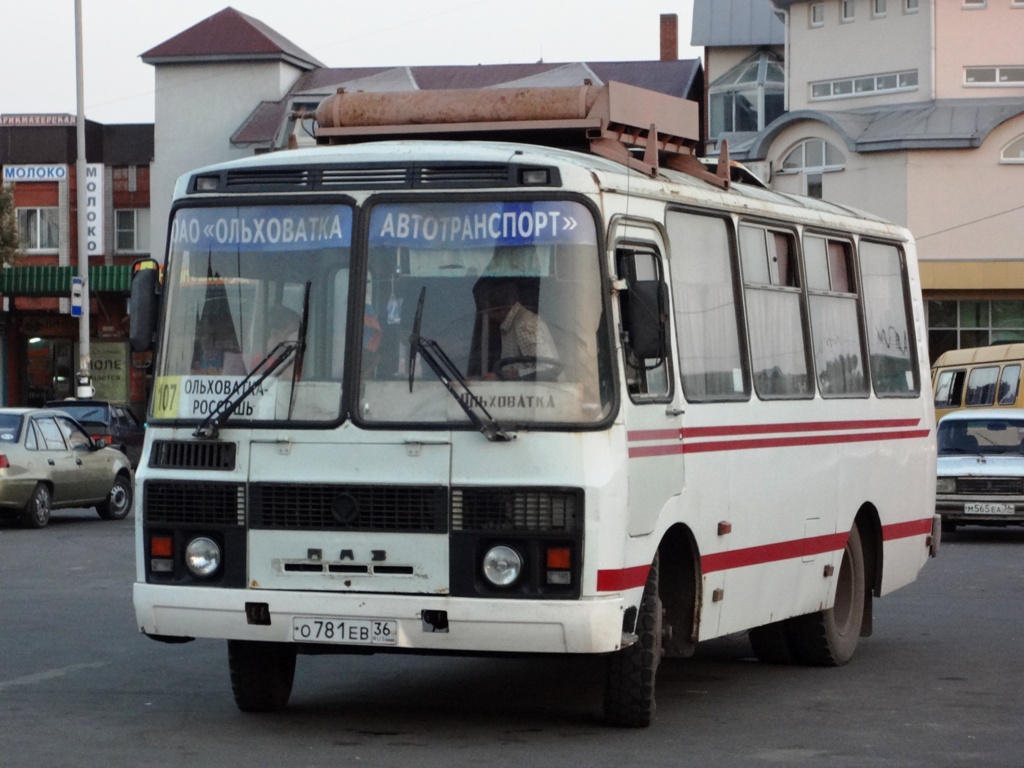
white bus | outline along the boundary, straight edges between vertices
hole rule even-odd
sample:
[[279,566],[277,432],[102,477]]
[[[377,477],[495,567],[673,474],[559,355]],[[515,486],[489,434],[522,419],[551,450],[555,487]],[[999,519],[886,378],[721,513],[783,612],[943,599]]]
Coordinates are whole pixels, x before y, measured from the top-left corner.
[[936,547],[934,422],[914,241],[904,228],[818,200],[800,199],[703,171],[678,132],[634,130],[622,146],[622,130],[600,115],[608,92],[584,108],[591,153],[524,143],[431,140],[422,120],[396,140],[355,143],[321,114],[321,146],[275,153],[197,170],[176,185],[165,264],[140,263],[133,279],[132,346],[156,349],[145,449],[137,473],[135,610],[140,631],[159,641],[227,638],[233,697],[244,711],[280,709],[289,701],[297,653],[599,654],[608,657],[604,715],[613,725],[646,726],[654,710],[655,673],[662,656],[689,656],[699,642],[747,629],[756,656],[766,662],[840,666],[872,628],[871,599],[910,583]]

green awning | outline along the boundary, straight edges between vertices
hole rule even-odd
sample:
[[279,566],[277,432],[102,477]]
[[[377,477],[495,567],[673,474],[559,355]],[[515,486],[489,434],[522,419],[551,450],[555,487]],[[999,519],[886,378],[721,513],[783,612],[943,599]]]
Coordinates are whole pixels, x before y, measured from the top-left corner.
[[[72,276],[78,276],[78,268],[73,266],[14,266],[0,270],[0,294],[7,296],[49,296],[66,297],[70,296]],[[89,293],[107,292],[128,294],[130,290],[131,267],[127,265],[89,266]]]

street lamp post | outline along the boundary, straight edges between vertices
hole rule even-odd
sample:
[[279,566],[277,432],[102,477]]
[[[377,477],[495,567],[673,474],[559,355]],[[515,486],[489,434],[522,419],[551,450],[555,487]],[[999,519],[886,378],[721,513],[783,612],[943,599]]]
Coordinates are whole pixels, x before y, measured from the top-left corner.
[[90,323],[90,299],[88,271],[87,170],[85,130],[84,85],[82,18],[82,0],[75,0],[76,75],[77,111],[77,149],[76,172],[78,227],[78,271],[81,293],[81,309],[79,321],[79,370],[76,376],[76,397],[89,399],[94,393],[91,377]]

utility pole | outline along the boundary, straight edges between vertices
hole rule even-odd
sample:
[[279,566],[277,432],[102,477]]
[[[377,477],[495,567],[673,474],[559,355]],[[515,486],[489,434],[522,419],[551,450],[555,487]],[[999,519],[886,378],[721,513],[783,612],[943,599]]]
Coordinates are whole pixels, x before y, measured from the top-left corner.
[[[88,275],[88,266],[87,173],[85,126],[83,49],[82,14],[82,0],[75,0],[76,75],[77,79],[77,149],[76,172],[78,226],[78,274],[81,293],[79,336],[79,370],[76,376],[76,397],[81,398],[91,398],[94,394],[91,377],[90,320],[90,297]],[[73,295],[73,301],[78,299]]]

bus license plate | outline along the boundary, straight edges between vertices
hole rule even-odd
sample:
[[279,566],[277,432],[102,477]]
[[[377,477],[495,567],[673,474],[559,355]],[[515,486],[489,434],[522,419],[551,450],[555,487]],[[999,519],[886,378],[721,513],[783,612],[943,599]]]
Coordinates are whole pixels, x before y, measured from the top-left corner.
[[325,618],[317,617],[294,617],[293,622],[293,640],[297,642],[311,642],[365,645],[395,645],[397,641],[397,620],[383,619]]
[[976,502],[972,503],[964,503],[964,514],[989,515],[1013,515],[1015,511],[1014,503],[999,503]]

